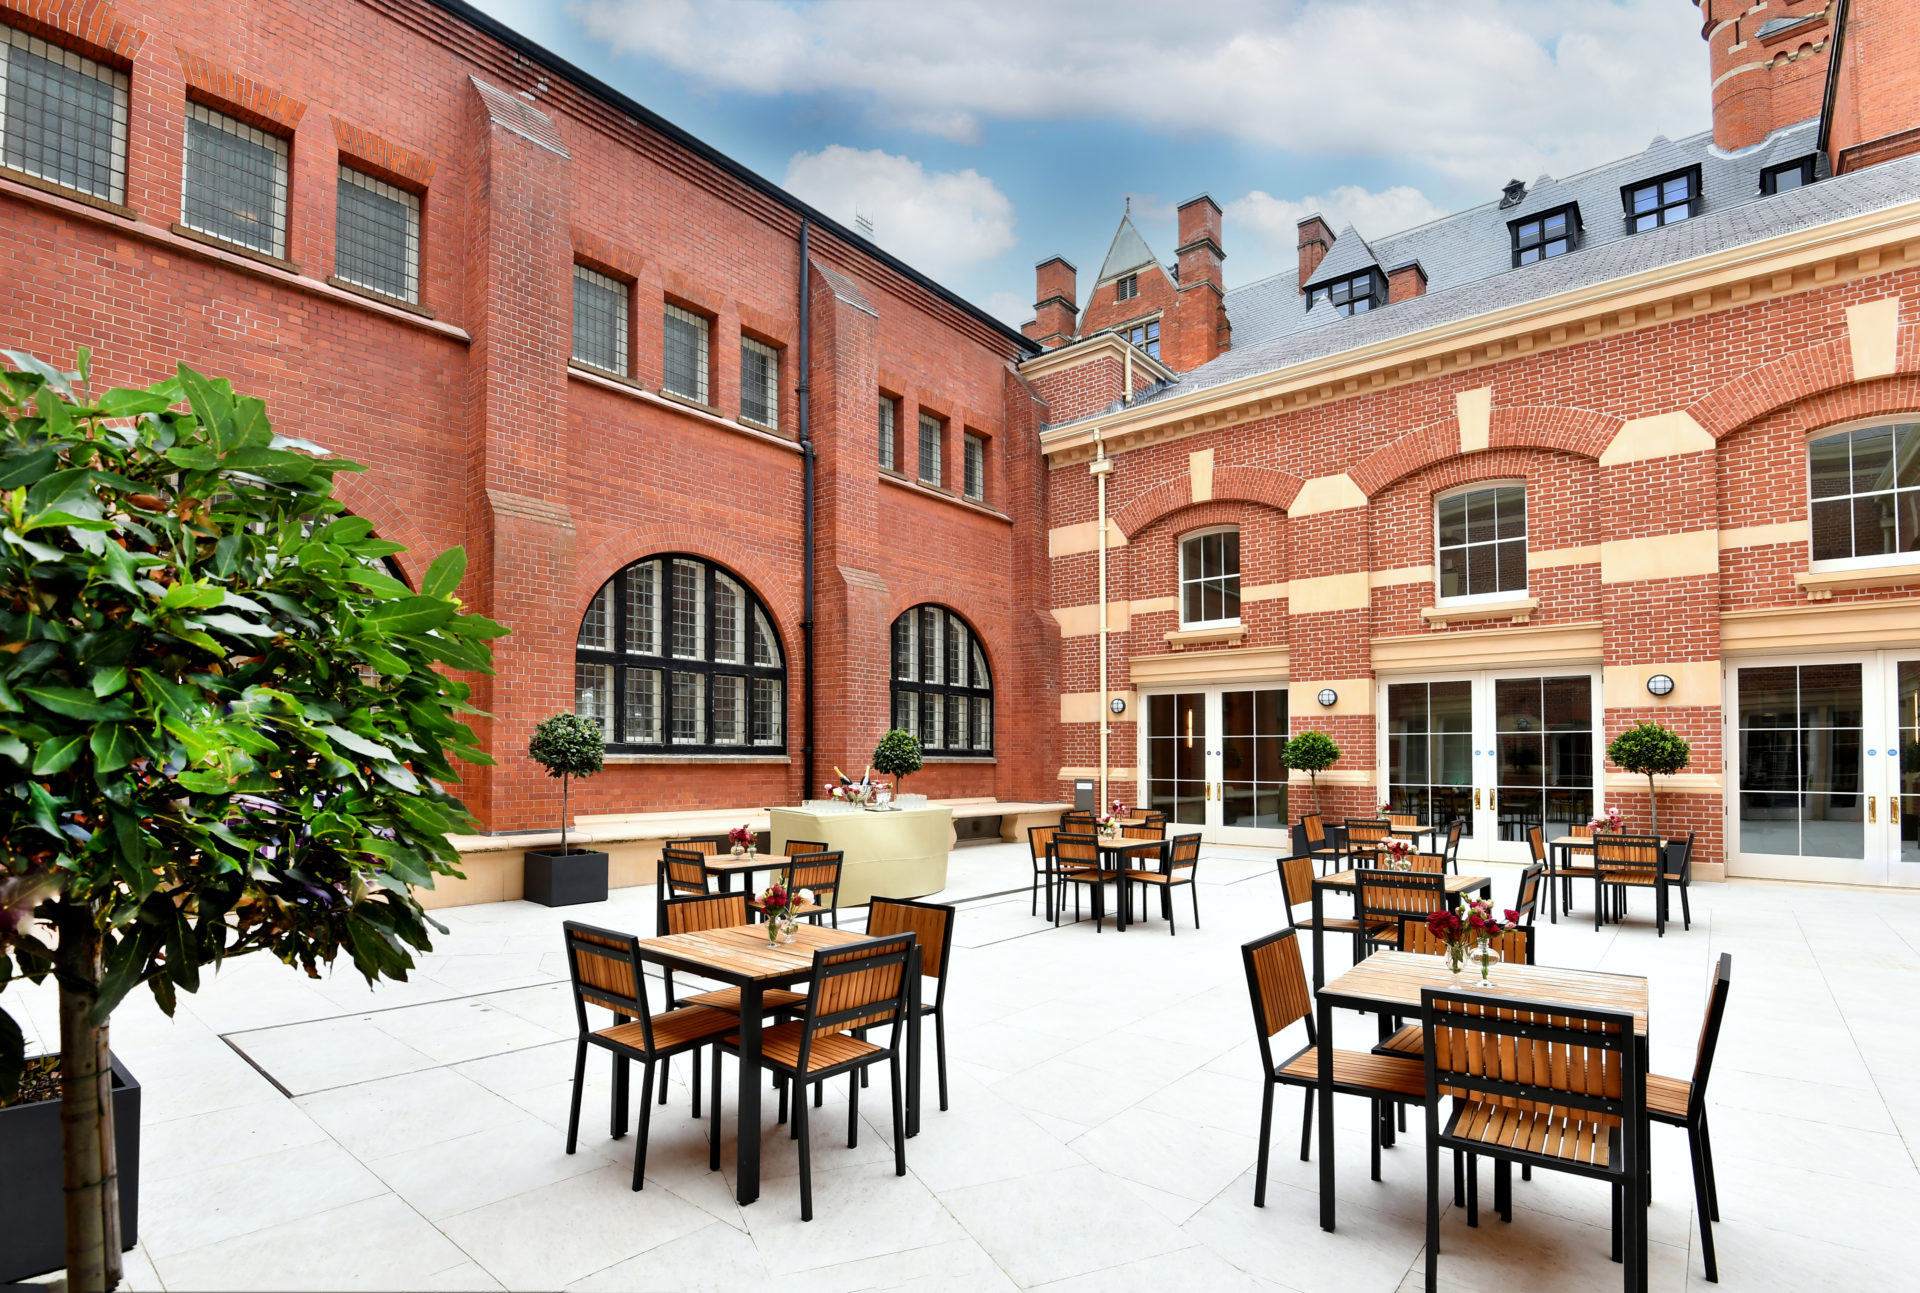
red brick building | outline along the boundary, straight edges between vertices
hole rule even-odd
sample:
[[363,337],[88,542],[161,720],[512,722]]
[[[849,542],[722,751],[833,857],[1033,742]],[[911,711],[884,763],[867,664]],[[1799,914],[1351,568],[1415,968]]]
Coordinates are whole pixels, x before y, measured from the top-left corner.
[[1901,882],[1912,868],[1920,787],[1892,753],[1920,733],[1920,556],[1908,538],[1920,448],[1920,146],[1915,37],[1893,0],[1701,5],[1714,62],[1716,129],[1578,176],[1511,183],[1495,202],[1398,235],[1301,223],[1299,271],[1226,291],[1221,209],[1205,195],[1183,204],[1169,264],[1124,220],[1084,306],[1070,262],[1043,262],[1025,337],[614,91],[454,0],[263,0],[212,9],[171,0],[0,0],[7,104],[0,178],[10,345],[58,358],[88,344],[106,382],[149,383],[184,361],[267,398],[278,425],[369,465],[342,487],[350,505],[407,548],[406,577],[448,545],[468,547],[467,604],[508,624],[481,736],[502,762],[464,790],[491,832],[550,827],[550,786],[520,754],[536,720],[573,707],[604,721],[612,767],[576,792],[588,815],[751,808],[800,799],[836,765],[855,770],[889,725],[916,729],[933,757],[913,788],[948,797],[1051,800],[1088,775],[1227,839],[1272,842],[1305,793],[1272,758],[1286,732],[1325,728],[1346,752],[1319,784],[1331,818],[1395,802],[1468,819],[1473,853],[1512,855],[1516,830],[1620,804],[1639,821],[1646,792],[1604,765],[1605,735],[1654,716],[1693,740],[1694,766],[1662,786],[1662,820],[1699,832],[1699,858],[1764,873]]
[[[1289,733],[1327,731],[1344,753],[1318,783],[1329,821],[1393,809],[1465,824],[1464,856],[1522,859],[1530,825],[1554,837],[1609,805],[1648,825],[1648,784],[1607,763],[1608,738],[1643,719],[1666,723],[1691,741],[1692,765],[1659,783],[1660,825],[1694,835],[1705,872],[1920,884],[1920,156],[1920,38],[1907,7],[1887,0],[1765,5],[1702,0],[1713,74],[1714,129],[1575,176],[1512,182],[1488,204],[1394,235],[1301,221],[1297,270],[1220,294],[1218,209],[1204,197],[1182,206],[1177,265],[1160,265],[1126,220],[1082,313],[1066,261],[1042,263],[1033,336],[1050,350],[1022,367],[1050,408],[1044,431],[1054,614],[1062,632],[1062,778],[1105,778],[1109,795],[1158,807],[1222,840],[1265,843],[1312,805],[1307,779],[1277,759]],[[1152,337],[1161,366],[1116,364],[1114,340]]]

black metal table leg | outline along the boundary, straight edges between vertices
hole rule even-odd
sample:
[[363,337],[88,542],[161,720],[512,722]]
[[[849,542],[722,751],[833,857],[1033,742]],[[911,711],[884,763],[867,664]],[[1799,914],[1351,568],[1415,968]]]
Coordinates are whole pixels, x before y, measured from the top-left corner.
[[1320,1222],[1322,1229],[1330,1232],[1335,1229],[1335,1159],[1333,1103],[1333,1082],[1332,1007],[1321,998],[1316,1004],[1317,1019],[1319,1148],[1320,1162]]
[[[742,984],[740,991],[739,1070],[737,1113],[737,1201],[744,1206],[752,1203],[758,1198],[760,1186],[761,1021],[763,1006],[763,989],[758,982]],[[802,1090],[795,1099],[805,1098]]]
[[922,984],[921,980],[922,952],[916,941],[907,961],[908,983],[908,999],[905,1127],[907,1138],[918,1135],[921,1103],[921,1053],[922,1031],[921,1024]]

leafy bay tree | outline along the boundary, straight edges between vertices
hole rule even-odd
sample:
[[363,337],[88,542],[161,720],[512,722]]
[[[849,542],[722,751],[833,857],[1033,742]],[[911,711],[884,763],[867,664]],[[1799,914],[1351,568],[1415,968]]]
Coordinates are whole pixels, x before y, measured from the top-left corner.
[[883,735],[872,756],[872,770],[894,778],[894,799],[899,799],[905,777],[923,769],[924,763],[922,746],[913,734],[900,729],[891,729]]
[[[90,1293],[118,1283],[120,1258],[108,1048],[108,1016],[142,984],[167,1014],[224,958],[263,950],[315,977],[343,954],[366,979],[404,978],[435,927],[412,892],[458,870],[448,833],[474,828],[466,809],[440,783],[458,780],[453,760],[490,763],[465,723],[470,687],[441,670],[491,673],[490,639],[506,631],[454,599],[466,562],[459,548],[439,555],[413,591],[383,565],[398,550],[331,496],[335,474],[363,468],[271,430],[265,405],[186,368],[150,388],[92,392],[84,349],[72,374],[15,351],[0,374],[0,989],[16,976],[58,984],[68,1289]],[[24,1042],[18,1024],[0,1009],[0,1091],[19,1081]]]
[[1657,801],[1654,778],[1658,775],[1671,775],[1684,769],[1690,762],[1690,744],[1670,729],[1658,723],[1643,722],[1626,729],[1609,742],[1606,752],[1608,759],[1624,771],[1646,776],[1649,784],[1650,812],[1652,834],[1658,835]]
[[569,816],[568,788],[571,779],[589,777],[604,770],[604,735],[599,722],[571,713],[558,713],[536,725],[528,747],[529,757],[562,783],[562,804],[559,853],[564,856],[568,852],[567,839]]
[[1282,747],[1281,760],[1289,769],[1308,772],[1316,813],[1321,810],[1317,790],[1317,773],[1328,768],[1341,757],[1342,751],[1330,737],[1318,731],[1307,730],[1292,738]]

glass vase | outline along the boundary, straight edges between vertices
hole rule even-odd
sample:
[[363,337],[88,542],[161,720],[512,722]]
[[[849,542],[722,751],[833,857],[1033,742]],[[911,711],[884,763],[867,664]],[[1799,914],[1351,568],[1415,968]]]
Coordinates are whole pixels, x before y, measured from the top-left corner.
[[1503,961],[1502,953],[1487,940],[1482,940],[1474,946],[1470,955],[1470,961],[1478,970],[1481,983],[1490,982],[1492,971]]

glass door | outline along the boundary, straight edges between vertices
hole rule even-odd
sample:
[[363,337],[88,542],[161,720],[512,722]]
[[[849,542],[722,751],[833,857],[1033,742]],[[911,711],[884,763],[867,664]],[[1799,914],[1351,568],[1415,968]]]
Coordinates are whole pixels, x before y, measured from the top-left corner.
[[1285,688],[1223,688],[1145,696],[1145,807],[1166,813],[1170,828],[1197,827],[1209,842],[1281,846],[1288,826],[1287,773],[1279,754],[1287,736],[1287,698]]
[[1899,885],[1920,886],[1920,659],[1897,659],[1889,662],[1892,724],[1882,765],[1887,775],[1887,850],[1892,860],[1889,879]]
[[1457,820],[1462,824],[1461,858],[1524,863],[1530,857],[1527,830],[1539,825],[1548,840],[1590,820],[1595,810],[1600,734],[1596,728],[1597,676],[1591,671],[1547,675],[1497,676],[1490,673],[1384,684],[1381,778],[1392,809],[1443,826]]

